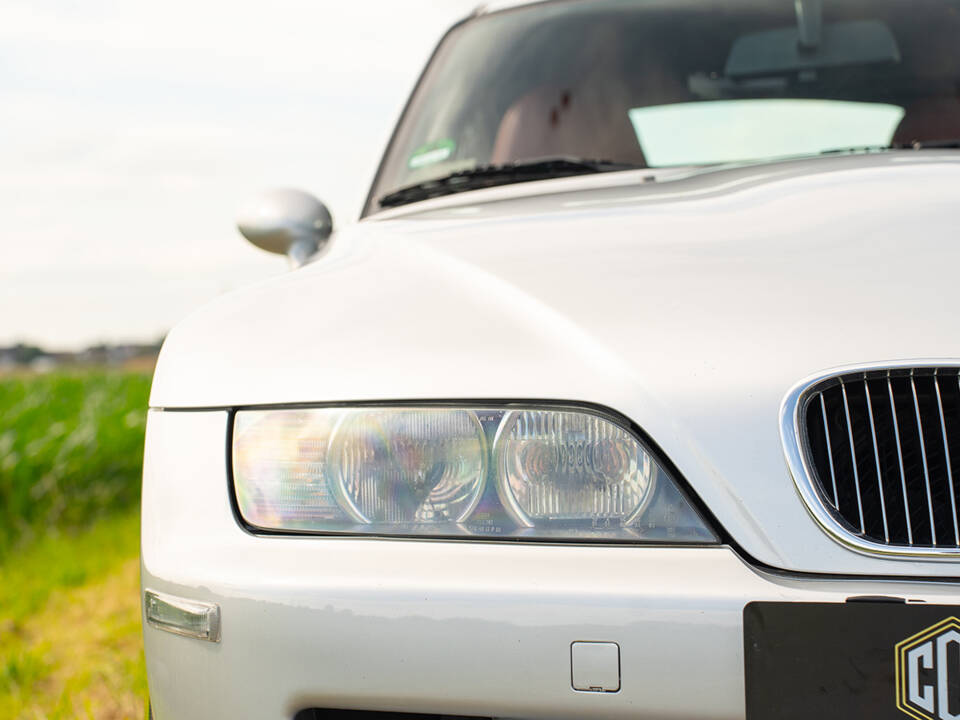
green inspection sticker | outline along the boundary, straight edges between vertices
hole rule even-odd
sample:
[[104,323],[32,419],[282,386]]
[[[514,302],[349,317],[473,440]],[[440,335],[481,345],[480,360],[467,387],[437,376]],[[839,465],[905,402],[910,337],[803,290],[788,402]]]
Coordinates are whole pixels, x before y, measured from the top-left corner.
[[417,169],[441,162],[447,159],[453,154],[455,147],[455,142],[451,139],[442,139],[421,146],[412,153],[408,161],[408,167],[411,169]]

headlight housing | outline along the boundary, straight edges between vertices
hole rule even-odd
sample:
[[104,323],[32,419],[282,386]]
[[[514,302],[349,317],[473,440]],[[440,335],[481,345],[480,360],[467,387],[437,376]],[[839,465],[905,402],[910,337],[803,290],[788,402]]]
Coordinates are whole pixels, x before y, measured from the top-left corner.
[[461,406],[423,405],[240,410],[234,414],[231,456],[236,505],[242,521],[254,530],[279,532],[520,539],[689,543],[716,543],[716,537],[650,449],[627,426],[614,417],[590,409],[561,406]]

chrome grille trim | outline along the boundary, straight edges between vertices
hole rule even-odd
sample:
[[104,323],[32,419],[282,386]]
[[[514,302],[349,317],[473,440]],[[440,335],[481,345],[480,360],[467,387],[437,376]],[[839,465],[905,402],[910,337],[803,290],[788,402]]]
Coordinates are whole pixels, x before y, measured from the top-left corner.
[[784,451],[796,488],[811,516],[829,536],[846,547],[869,555],[934,560],[960,559],[960,518],[952,469],[960,455],[960,359],[927,359],[876,363],[835,368],[804,379],[789,391],[781,404],[780,421]]

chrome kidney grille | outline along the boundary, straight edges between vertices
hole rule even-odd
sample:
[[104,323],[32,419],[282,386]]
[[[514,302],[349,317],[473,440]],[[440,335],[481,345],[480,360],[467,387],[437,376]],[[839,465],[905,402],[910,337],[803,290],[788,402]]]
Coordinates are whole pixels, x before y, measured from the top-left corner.
[[[835,529],[847,534],[845,540],[866,550],[954,555],[960,551],[960,521],[958,517],[960,478],[954,475],[960,470],[960,367],[897,367],[844,373],[819,380],[796,392],[796,434],[807,479],[823,509],[834,521]],[[801,490],[810,505],[811,498]]]

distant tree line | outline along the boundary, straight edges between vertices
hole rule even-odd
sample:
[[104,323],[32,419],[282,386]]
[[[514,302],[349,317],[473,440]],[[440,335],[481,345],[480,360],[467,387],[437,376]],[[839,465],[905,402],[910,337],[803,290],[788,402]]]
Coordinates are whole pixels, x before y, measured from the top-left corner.
[[0,346],[0,369],[22,367],[40,369],[73,365],[121,365],[131,360],[156,358],[164,338],[151,343],[120,343],[116,344],[98,343],[76,352],[64,351],[52,351],[36,345],[21,342],[8,346]]

